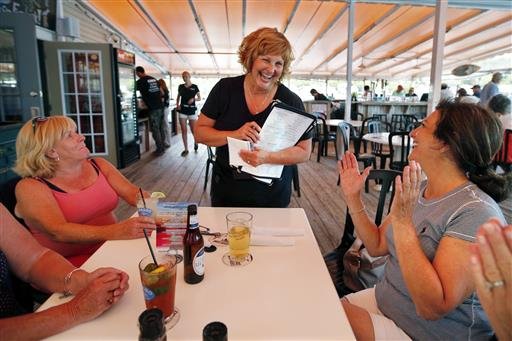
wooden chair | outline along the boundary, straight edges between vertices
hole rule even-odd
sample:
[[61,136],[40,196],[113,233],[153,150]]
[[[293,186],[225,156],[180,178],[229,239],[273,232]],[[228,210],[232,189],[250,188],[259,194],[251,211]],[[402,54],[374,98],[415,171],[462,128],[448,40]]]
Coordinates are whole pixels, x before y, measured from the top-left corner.
[[215,154],[213,151],[212,147],[208,146],[207,147],[208,157],[206,161],[206,165],[205,176],[203,191],[205,191],[207,187],[207,181],[208,183],[210,165],[212,165],[212,168],[215,162],[215,158],[216,158]]
[[[402,171],[405,166],[408,165],[408,156],[410,152],[411,146],[411,138],[409,132],[403,131],[396,132],[391,132],[388,141],[390,153],[390,169]],[[400,147],[396,146],[392,143],[394,139],[400,139]]]
[[512,130],[506,128],[503,143],[500,149],[495,156],[493,161],[493,165],[496,170],[498,165],[506,172],[512,171]]
[[[333,279],[339,298],[354,291],[347,287],[343,283],[343,273],[344,269],[343,260],[344,253],[348,250],[355,240],[354,231],[354,225],[347,207],[345,225],[340,243],[335,249],[324,256],[324,259]],[[386,212],[389,213],[394,195],[394,184],[396,176],[403,173],[393,170],[371,170],[368,179],[379,180],[382,185],[380,192],[374,221],[377,226],[381,224],[384,214],[385,207],[387,201],[387,208]]]

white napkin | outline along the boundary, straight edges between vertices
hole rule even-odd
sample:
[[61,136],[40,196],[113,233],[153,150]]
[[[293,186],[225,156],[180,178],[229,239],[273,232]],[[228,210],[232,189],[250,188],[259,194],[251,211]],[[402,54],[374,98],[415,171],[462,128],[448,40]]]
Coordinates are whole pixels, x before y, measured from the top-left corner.
[[253,235],[258,235],[281,236],[300,236],[304,235],[304,229],[290,228],[276,227],[272,227],[254,226],[253,229]]
[[255,246],[291,246],[295,245],[295,241],[293,238],[279,237],[278,238],[269,236],[257,235],[252,235],[251,238],[250,245]]

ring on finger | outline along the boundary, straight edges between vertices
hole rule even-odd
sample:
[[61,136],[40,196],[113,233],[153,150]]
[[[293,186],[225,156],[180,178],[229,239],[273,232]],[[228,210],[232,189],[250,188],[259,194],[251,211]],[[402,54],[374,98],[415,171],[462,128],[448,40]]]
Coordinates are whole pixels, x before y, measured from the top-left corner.
[[504,286],[505,283],[504,280],[500,280],[502,279],[495,281],[486,281],[485,283],[486,289],[491,291],[495,288]]

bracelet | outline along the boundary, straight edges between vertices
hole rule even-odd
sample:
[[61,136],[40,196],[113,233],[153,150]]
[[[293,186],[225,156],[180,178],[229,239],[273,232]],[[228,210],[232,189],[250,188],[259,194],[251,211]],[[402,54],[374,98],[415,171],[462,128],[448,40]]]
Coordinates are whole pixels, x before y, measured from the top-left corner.
[[366,210],[366,208],[363,204],[363,206],[360,210],[353,212],[351,212],[350,208],[349,211],[350,215],[353,215],[358,214],[362,212],[365,212]]
[[71,279],[72,276],[75,271],[82,270],[79,268],[75,268],[66,275],[64,279],[64,289],[63,296],[65,297],[70,296],[73,294],[69,288],[70,283]]

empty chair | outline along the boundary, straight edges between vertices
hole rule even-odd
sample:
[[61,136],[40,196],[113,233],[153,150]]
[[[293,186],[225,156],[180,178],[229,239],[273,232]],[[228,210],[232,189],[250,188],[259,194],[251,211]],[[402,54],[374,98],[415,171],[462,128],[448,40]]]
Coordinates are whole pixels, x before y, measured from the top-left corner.
[[[408,132],[402,131],[404,132],[391,132],[389,136],[389,140],[390,160],[390,169],[402,171],[405,166],[408,165],[408,156],[410,152],[411,146],[411,138]],[[400,142],[400,145],[396,145],[397,141]]]
[[418,122],[418,120],[415,116],[411,115],[401,114],[393,114],[391,117],[391,131],[412,131],[411,127],[413,127],[413,123],[414,124]]
[[378,118],[373,117],[369,117],[367,118],[362,120],[362,124],[361,127],[357,133],[355,130],[353,130],[354,134],[352,139],[354,146],[354,153],[357,157],[359,155],[360,151],[361,144],[363,144],[365,154],[367,151],[367,146],[366,142],[361,138],[365,135],[364,134],[368,133],[368,123],[372,121],[378,120]]
[[335,133],[330,132],[326,123],[326,117],[324,113],[317,112],[313,113],[317,118],[317,121],[315,127],[312,140],[313,145],[312,148],[312,152],[313,152],[316,142],[318,142],[317,162],[320,162],[321,155],[327,156],[328,142],[333,142],[336,150],[336,146],[335,142],[336,138]]
[[[389,149],[388,144],[384,144],[375,142],[371,142],[371,151],[373,155],[380,158],[380,164],[379,168],[384,170],[386,163],[387,159],[391,157],[391,153]],[[391,131],[391,124],[383,121],[373,120],[368,123],[368,133],[382,133]]]
[[210,146],[207,146],[207,149],[208,157],[206,161],[206,165],[205,176],[203,191],[206,190],[209,174],[210,165],[212,165],[212,168],[215,162],[215,158],[216,158],[215,154]]
[[512,169],[512,130],[506,128],[503,143],[500,149],[495,156],[493,161],[493,165],[495,169],[499,166],[501,168],[506,172],[510,172]]

